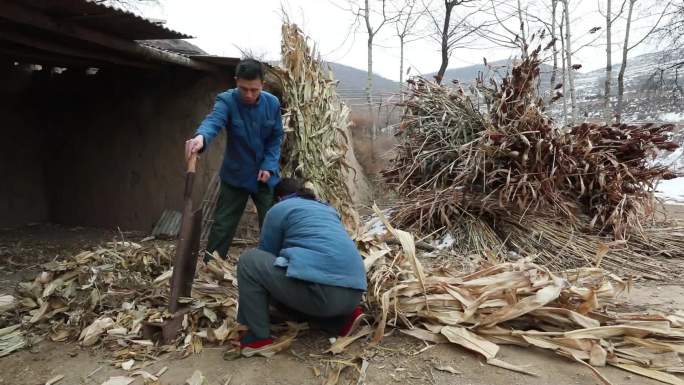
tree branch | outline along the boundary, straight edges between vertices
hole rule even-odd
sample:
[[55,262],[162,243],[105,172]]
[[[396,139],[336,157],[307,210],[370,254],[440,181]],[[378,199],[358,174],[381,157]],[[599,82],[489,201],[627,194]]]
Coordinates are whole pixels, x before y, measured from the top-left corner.
[[665,14],[671,3],[671,1],[668,1],[668,2],[665,6],[660,16],[656,22],[649,31],[642,37],[643,38],[631,46],[627,48],[627,52],[631,50],[642,43],[645,39],[649,37],[658,26],[660,22]]

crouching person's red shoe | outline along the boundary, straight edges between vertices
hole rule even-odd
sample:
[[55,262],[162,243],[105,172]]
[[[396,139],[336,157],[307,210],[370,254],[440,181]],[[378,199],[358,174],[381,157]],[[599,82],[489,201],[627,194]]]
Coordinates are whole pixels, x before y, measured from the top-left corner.
[[349,317],[347,321],[340,331],[339,333],[339,337],[344,337],[349,336],[355,332],[359,327],[361,323],[365,318],[365,314],[363,313],[363,309],[359,306],[357,306]]
[[278,350],[276,349],[275,342],[273,338],[268,338],[262,339],[255,340],[249,343],[240,343],[240,352],[242,356],[247,357],[251,357],[256,355],[264,357],[271,357],[276,354]]

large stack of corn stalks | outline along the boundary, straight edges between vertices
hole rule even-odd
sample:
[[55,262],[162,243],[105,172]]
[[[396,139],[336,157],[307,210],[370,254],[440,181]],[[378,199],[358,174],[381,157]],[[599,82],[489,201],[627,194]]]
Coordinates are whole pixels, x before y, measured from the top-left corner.
[[[540,65],[538,48],[512,70],[499,86],[493,80],[488,88],[480,84],[479,91],[486,96],[490,110],[482,114],[462,89],[445,87],[423,80],[413,81],[408,97],[402,130],[402,140],[392,167],[385,172],[385,177],[405,198],[398,206],[393,219],[397,225],[425,234],[441,231],[451,231],[461,238],[459,244],[464,251],[494,252],[509,251],[517,255],[533,255],[554,269],[568,268],[603,261],[612,267],[623,266],[640,273],[659,273],[647,255],[662,252],[679,255],[684,254],[684,237],[666,240],[667,233],[651,233],[661,241],[666,241],[676,248],[663,250],[648,246],[651,240],[644,236],[644,226],[651,223],[656,208],[653,189],[658,180],[676,177],[670,169],[650,162],[658,152],[678,148],[671,140],[672,125],[604,125],[585,123],[565,131],[556,130],[544,112],[542,100],[536,94]],[[643,247],[636,253],[633,242]]]
[[348,173],[354,173],[354,169],[345,161],[350,144],[349,134],[350,118],[350,110],[339,98],[336,93],[336,84],[331,70],[326,70],[315,49],[308,46],[306,38],[296,25],[287,22],[282,25],[281,67],[273,69],[282,84],[279,86],[283,93],[285,139],[282,151],[282,169],[284,175],[301,177],[312,183],[315,190],[321,198],[331,203],[341,214],[346,227],[354,232],[358,224],[358,215],[352,205],[353,185],[346,183]]
[[364,255],[369,283],[367,304],[379,318],[372,341],[379,342],[388,326],[400,328],[401,332],[430,343],[453,343],[480,354],[489,364],[533,375],[542,368],[516,366],[498,359],[497,353],[501,344],[547,349],[587,366],[605,384],[611,384],[595,367],[610,365],[667,383],[682,385],[684,381],[669,373],[684,373],[684,364],[679,356],[684,350],[684,313],[619,313],[614,305],[619,296],[629,289],[631,283],[598,268],[587,267],[556,273],[527,259],[504,263],[485,263],[473,272],[467,273],[448,269],[424,267],[416,255],[413,237],[408,233],[395,229],[383,218],[388,229],[401,242],[402,250],[394,250],[375,241],[372,236],[360,239],[359,244]]

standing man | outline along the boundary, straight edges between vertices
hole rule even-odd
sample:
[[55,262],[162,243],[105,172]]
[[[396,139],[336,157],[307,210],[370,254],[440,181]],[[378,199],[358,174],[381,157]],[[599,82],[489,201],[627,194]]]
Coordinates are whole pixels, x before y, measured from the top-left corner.
[[196,132],[196,136],[186,142],[186,159],[192,154],[204,151],[220,131],[225,128],[227,137],[223,161],[220,172],[221,185],[212,226],[206,249],[209,254],[217,251],[221,257],[226,258],[238,225],[250,196],[257,209],[260,228],[266,213],[273,203],[273,189],[279,180],[279,169],[280,149],[283,137],[282,119],[280,112],[280,103],[276,97],[262,90],[264,82],[264,65],[255,59],[244,59],[237,65],[235,73],[236,88],[221,93],[217,96],[213,110],[202,122]]

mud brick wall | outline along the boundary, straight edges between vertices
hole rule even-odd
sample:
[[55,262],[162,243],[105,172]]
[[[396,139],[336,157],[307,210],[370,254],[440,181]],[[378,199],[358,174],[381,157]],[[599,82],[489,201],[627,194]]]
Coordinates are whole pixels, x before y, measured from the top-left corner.
[[[213,105],[216,94],[232,86],[231,70],[215,75],[181,69],[158,71],[141,71],[106,67],[93,76],[86,76],[84,71],[70,69],[58,76],[47,71],[29,72],[0,60],[0,79],[13,85],[0,87],[1,135],[12,142],[11,151],[0,151],[0,176],[3,180],[0,185],[0,227],[13,226],[42,221],[66,224],[149,231],[164,209],[181,209],[185,173],[183,154],[184,143]],[[206,186],[219,167],[225,138],[222,134],[207,154],[199,161],[193,200],[199,205]]]
[[0,150],[0,228],[22,224],[46,221],[49,217],[48,202],[45,186],[43,162],[42,157],[44,131],[40,129],[39,113],[34,108],[30,95],[31,75],[15,67],[12,62],[0,62],[0,119],[0,133],[2,140],[2,150]]

